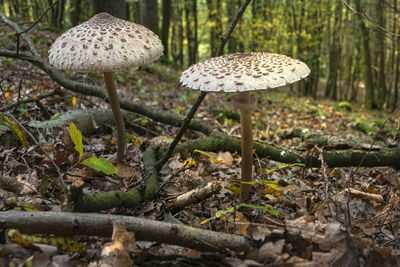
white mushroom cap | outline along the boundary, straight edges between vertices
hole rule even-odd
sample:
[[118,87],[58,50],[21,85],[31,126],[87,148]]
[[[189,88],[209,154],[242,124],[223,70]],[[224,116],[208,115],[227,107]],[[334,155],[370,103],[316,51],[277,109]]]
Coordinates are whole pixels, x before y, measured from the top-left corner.
[[141,65],[149,63],[157,59],[162,55],[163,47],[158,36],[144,26],[116,18],[106,13],[99,13],[87,21],[77,26],[70,29],[57,38],[49,51],[49,59],[50,63],[59,69],[88,72],[89,71],[107,72],[130,68],[137,68]]
[[205,60],[191,66],[183,72],[180,80],[183,86],[204,91],[213,91],[236,92],[259,90],[284,86],[306,77],[310,74],[310,70],[306,64],[296,59],[293,59],[287,56],[265,52],[252,52],[250,53],[239,53],[226,55]]

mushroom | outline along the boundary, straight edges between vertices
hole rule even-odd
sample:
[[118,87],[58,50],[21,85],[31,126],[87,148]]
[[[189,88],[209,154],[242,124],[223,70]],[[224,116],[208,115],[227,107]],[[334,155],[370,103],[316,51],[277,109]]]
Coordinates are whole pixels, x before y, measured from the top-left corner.
[[233,97],[233,105],[240,110],[241,134],[241,177],[240,202],[244,202],[247,200],[250,187],[249,183],[242,183],[252,181],[252,113],[256,106],[256,99],[250,95],[251,91],[280,87],[297,81],[308,76],[310,71],[306,64],[298,60],[283,55],[265,52],[238,53],[226,55],[205,60],[191,66],[183,72],[180,80],[183,86],[208,92],[216,92],[220,91],[237,93]]
[[115,123],[117,135],[117,162],[121,162],[125,159],[126,145],[126,136],[124,123],[120,108],[113,75],[115,71],[131,68],[136,69],[141,65],[149,63],[157,59],[162,55],[163,47],[158,36],[144,26],[116,18],[106,13],[98,13],[89,20],[70,29],[58,37],[49,50],[49,62],[58,69],[85,72],[92,72],[96,71],[104,73],[104,79]]

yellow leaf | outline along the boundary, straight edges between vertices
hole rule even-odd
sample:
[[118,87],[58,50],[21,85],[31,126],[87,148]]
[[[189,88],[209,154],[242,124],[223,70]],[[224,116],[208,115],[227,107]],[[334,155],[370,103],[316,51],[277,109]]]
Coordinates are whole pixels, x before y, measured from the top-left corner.
[[70,135],[71,139],[75,145],[75,149],[78,151],[79,155],[79,160],[81,160],[83,154],[83,150],[82,135],[80,131],[73,122],[71,122],[69,123],[69,127]]
[[141,138],[137,137],[135,137],[134,141],[134,145],[138,148],[140,148],[143,142],[143,140]]
[[11,117],[4,115],[2,115],[3,119],[7,122],[8,125],[7,125],[10,129],[17,137],[22,145],[27,148],[30,146],[29,142],[28,142],[26,137],[25,132]]
[[10,229],[8,232],[8,236],[11,240],[15,240],[19,243],[23,242],[22,240],[32,243],[36,243],[45,244],[56,246],[59,250],[63,251],[74,252],[82,252],[86,250],[83,243],[74,241],[74,240],[68,237],[58,236],[36,235],[30,235],[21,233],[18,229]]
[[186,167],[196,166],[196,161],[194,160],[187,160],[182,164]]
[[77,101],[77,99],[74,95],[71,100],[71,106],[74,110],[75,109]]

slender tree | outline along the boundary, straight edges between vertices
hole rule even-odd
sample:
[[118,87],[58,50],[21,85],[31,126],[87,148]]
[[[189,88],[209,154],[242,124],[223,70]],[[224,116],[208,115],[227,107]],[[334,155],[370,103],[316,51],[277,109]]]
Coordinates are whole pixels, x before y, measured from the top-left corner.
[[365,24],[363,17],[361,16],[362,12],[361,0],[354,0],[356,9],[358,13],[359,17],[359,25],[361,32],[361,37],[363,46],[364,64],[364,76],[365,88],[364,103],[367,108],[377,108],[375,97],[372,75],[372,64],[369,44],[370,42],[369,31]]
[[159,23],[158,8],[158,4],[157,0],[140,0],[140,24],[144,25],[145,26],[158,35],[159,33]]
[[162,3],[162,19],[161,36],[161,40],[164,47],[164,55],[168,60],[169,48],[168,42],[169,40],[169,35],[171,16],[171,0],[163,0]]

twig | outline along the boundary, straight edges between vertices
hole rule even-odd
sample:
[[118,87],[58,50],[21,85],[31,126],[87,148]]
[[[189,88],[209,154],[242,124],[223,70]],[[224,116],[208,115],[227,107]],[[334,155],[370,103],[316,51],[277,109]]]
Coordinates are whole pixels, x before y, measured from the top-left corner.
[[7,106],[0,107],[0,111],[5,111],[23,104],[34,102],[37,100],[39,100],[56,95],[61,95],[62,93],[62,92],[58,90],[55,90],[48,92],[41,95],[37,96],[36,100],[35,97],[23,100],[20,100],[19,102],[7,105]]
[[22,31],[20,27],[14,22],[8,19],[5,14],[1,11],[0,10],[0,15],[5,23],[6,23],[10,26],[16,31],[17,41],[17,47],[16,52],[18,56],[19,52],[20,38],[21,35],[26,42],[27,42],[31,52],[36,56],[40,57],[40,54],[36,48],[32,40],[26,34],[22,33]]
[[[19,105],[21,94],[22,86],[23,78],[21,78],[18,86],[18,92],[17,101],[14,109],[14,113],[16,110],[18,105]],[[23,77],[26,75],[21,76]]]
[[[185,118],[180,129],[178,133],[169,147],[167,151],[161,158],[157,163],[157,167],[160,168],[166,163],[173,153],[175,148],[181,139],[187,128],[191,120],[195,114],[198,108],[207,94],[206,92],[202,91],[198,97],[195,103]],[[235,27],[251,0],[245,0],[242,4],[235,15],[231,24],[225,34],[221,38],[221,42],[215,56],[219,56],[221,55],[226,44]]]
[[55,6],[59,1],[60,0],[57,0],[51,4],[39,17],[39,18],[34,21],[31,26],[26,29],[22,31],[18,25],[17,23],[11,21],[6,17],[4,13],[0,11],[0,15],[5,23],[6,23],[12,27],[17,31],[16,36],[17,36],[17,40],[16,51],[17,55],[19,54],[20,38],[20,36],[22,36],[28,44],[33,54],[37,56],[40,56],[40,54],[35,47],[32,41],[29,37],[24,34],[28,32],[47,14],[47,12]]
[[193,204],[198,203],[210,197],[221,189],[222,185],[217,182],[209,182],[204,186],[196,188],[183,194],[178,196],[173,202],[173,204],[168,208],[172,213],[176,213],[186,207]]
[[180,173],[193,168],[193,165],[188,165],[190,166],[184,166],[178,170],[174,173],[169,176],[166,181],[163,182],[159,187],[156,192],[156,194],[160,194],[159,193],[164,186],[171,182],[171,180],[175,177]]
[[[376,23],[363,12],[359,12],[348,3],[344,0],[337,0],[340,1],[350,10],[355,14],[356,14],[367,20],[373,25],[377,28],[386,33],[387,34],[398,37],[400,37],[400,34],[397,34],[386,29],[380,25]],[[381,0],[377,0],[379,1]]]

